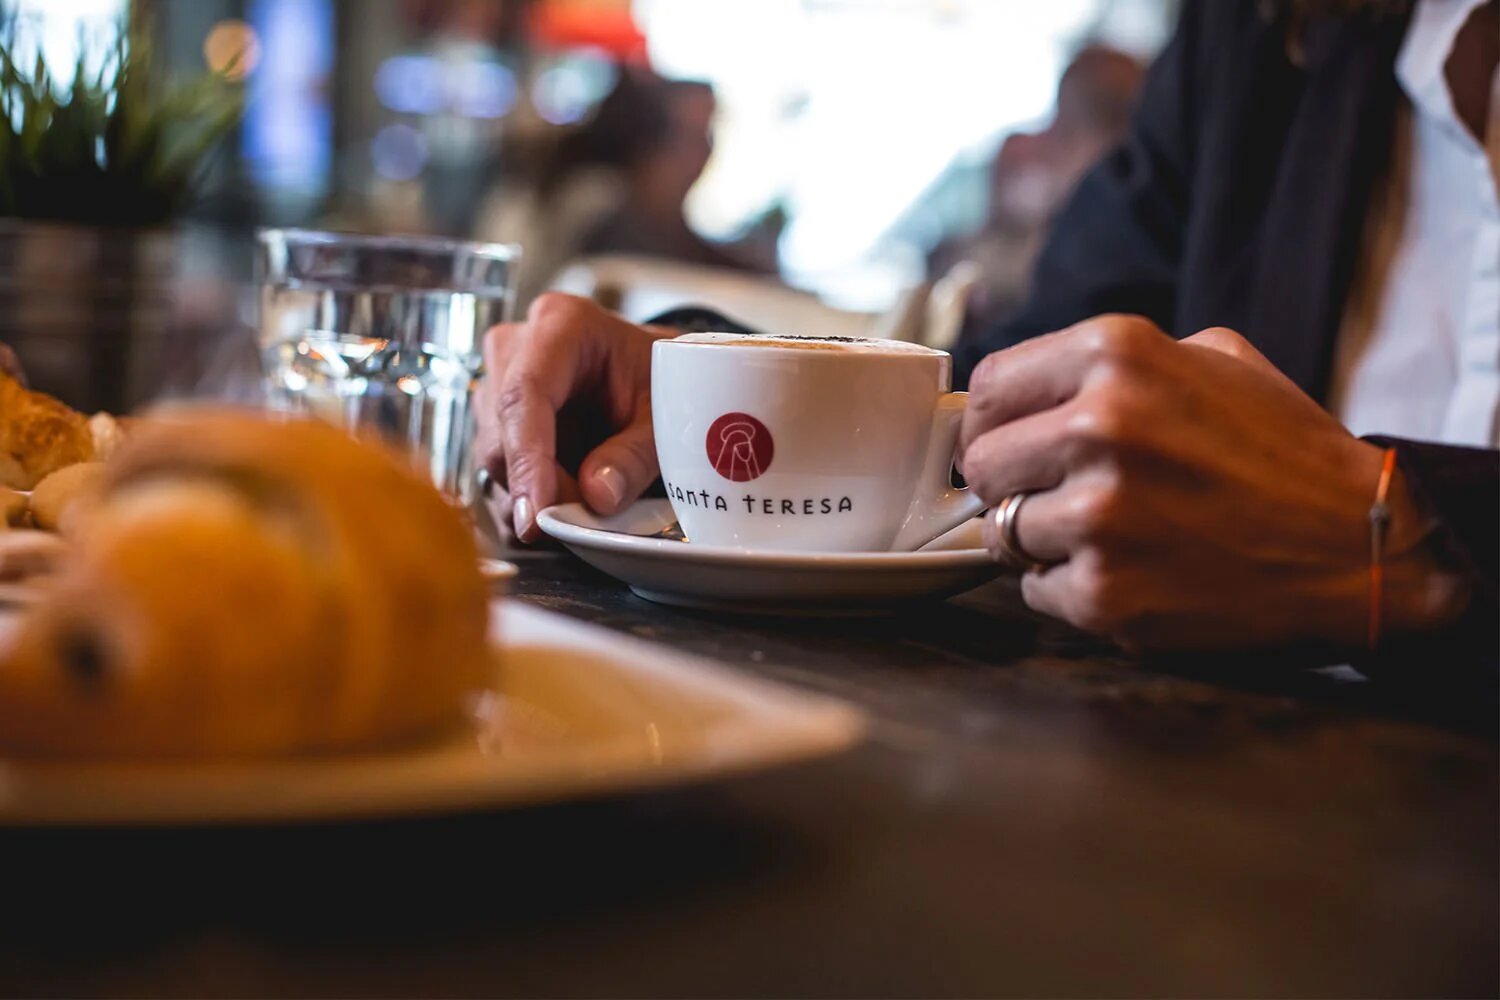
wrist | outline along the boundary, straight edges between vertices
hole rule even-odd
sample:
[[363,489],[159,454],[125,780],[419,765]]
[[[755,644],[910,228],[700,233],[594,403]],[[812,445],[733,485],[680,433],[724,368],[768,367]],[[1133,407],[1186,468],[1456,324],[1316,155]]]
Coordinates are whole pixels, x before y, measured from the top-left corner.
[[[1376,502],[1385,449],[1351,437],[1348,445],[1329,465],[1342,473],[1330,480],[1331,512],[1343,526],[1324,553],[1323,571],[1310,576],[1290,595],[1291,613],[1301,621],[1301,633],[1307,638],[1360,648],[1369,646],[1375,599],[1371,513]],[[1393,473],[1384,499],[1390,516],[1380,545],[1379,630],[1382,645],[1393,636],[1433,631],[1455,622],[1462,613],[1470,596],[1466,577],[1442,565],[1431,543],[1433,524],[1412,495],[1399,464]]]
[[1434,526],[1413,497],[1403,474],[1398,468],[1393,478],[1388,500],[1391,516],[1386,548],[1384,598],[1384,610],[1388,633],[1416,633],[1440,629],[1455,622],[1464,611],[1470,596],[1470,584],[1462,574],[1441,564],[1430,541]]

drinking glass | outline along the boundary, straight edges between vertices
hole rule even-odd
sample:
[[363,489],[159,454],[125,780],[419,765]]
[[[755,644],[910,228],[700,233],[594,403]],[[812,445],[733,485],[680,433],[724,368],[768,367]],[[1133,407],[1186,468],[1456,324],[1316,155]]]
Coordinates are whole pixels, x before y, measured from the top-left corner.
[[510,317],[519,249],[514,246],[406,236],[373,236],[270,228],[257,233],[257,275],[260,285],[259,344],[268,402],[274,408],[306,412],[354,430],[374,429],[417,456],[439,488],[461,504],[471,503],[475,489],[471,453],[473,389],[482,372],[481,349],[484,330]]

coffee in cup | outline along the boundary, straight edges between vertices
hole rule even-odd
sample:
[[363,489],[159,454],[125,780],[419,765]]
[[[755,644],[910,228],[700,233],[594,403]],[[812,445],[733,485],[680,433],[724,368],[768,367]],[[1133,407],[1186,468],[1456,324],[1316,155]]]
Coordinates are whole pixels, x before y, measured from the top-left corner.
[[656,445],[664,483],[676,515],[690,543],[780,551],[885,551],[913,549],[978,513],[984,505],[974,493],[951,485],[951,466],[967,394],[950,392],[951,360],[947,353],[908,343],[854,338],[695,333],[655,343],[652,364],[652,403]]

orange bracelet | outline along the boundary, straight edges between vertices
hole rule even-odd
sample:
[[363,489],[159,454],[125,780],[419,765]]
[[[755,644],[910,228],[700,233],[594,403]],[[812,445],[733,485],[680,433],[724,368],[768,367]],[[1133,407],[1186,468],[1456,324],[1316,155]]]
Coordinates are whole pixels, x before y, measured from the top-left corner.
[[1368,513],[1371,528],[1370,545],[1370,582],[1368,648],[1373,652],[1378,648],[1382,627],[1384,573],[1383,568],[1385,540],[1391,521],[1391,513],[1387,499],[1396,464],[1397,453],[1395,449],[1386,449],[1374,501]]

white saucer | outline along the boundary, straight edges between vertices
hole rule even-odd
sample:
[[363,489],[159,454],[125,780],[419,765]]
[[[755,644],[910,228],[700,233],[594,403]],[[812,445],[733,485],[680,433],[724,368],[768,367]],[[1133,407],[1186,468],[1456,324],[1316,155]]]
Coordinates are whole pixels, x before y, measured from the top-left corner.
[[625,582],[638,596],[660,603],[752,614],[836,615],[883,613],[917,600],[942,598],[965,592],[1004,572],[982,546],[979,520],[969,521],[914,552],[854,553],[771,553],[646,537],[676,520],[667,499],[641,500],[616,516],[604,518],[575,503],[553,506],[540,512],[538,525],[589,564]]

